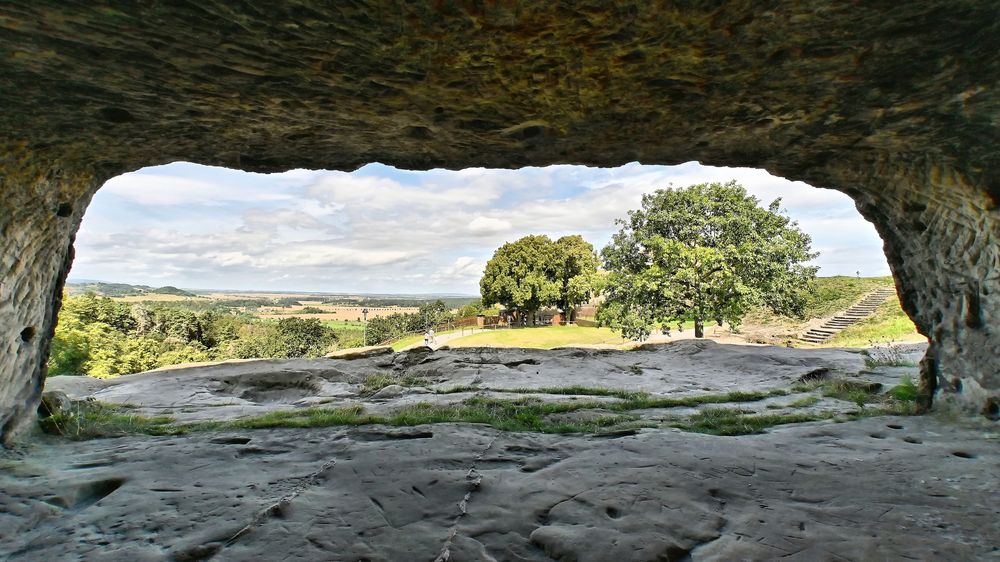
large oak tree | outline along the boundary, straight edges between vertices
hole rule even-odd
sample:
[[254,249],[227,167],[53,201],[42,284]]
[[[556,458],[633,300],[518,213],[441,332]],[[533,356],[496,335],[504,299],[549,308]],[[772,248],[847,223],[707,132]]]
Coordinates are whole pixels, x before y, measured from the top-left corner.
[[696,337],[703,337],[704,321],[710,320],[738,327],[744,315],[753,307],[764,307],[783,315],[801,316],[808,287],[818,269],[804,264],[817,255],[810,252],[811,238],[780,210],[780,199],[773,201],[766,210],[736,182],[700,184],[681,189],[663,189],[643,196],[641,209],[629,212],[628,219],[617,221],[622,227],[602,253],[609,274],[600,318],[603,323],[621,331],[626,337],[644,339],[655,326],[694,320]]
[[597,285],[597,266],[599,261],[592,246],[577,235],[563,237],[554,242],[545,235],[530,235],[500,247],[486,265],[480,284],[482,301],[485,306],[500,304],[508,309],[530,314],[545,306],[556,306],[568,314],[573,307],[589,299]]

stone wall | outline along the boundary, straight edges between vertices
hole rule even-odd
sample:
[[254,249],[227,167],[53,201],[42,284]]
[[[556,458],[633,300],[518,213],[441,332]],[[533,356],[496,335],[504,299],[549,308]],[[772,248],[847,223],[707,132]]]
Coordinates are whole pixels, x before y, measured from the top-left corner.
[[3,355],[0,359],[0,433],[6,440],[38,399],[55,308],[79,219],[100,180],[148,165],[184,160],[256,171],[278,171],[298,167],[348,170],[375,161],[407,168],[512,167],[566,163],[612,166],[634,161],[667,165],[695,159],[707,164],[762,167],[785,177],[847,192],[881,233],[905,308],[933,344],[925,362],[925,391],[937,389],[964,407],[995,416],[998,398],[1000,281],[996,275],[1000,188],[1000,56],[1000,5],[991,0],[931,0],[903,3],[734,0],[730,2],[416,3],[352,0],[328,4],[302,0],[237,5],[223,0],[188,3],[109,1],[99,6],[50,0],[10,0],[0,10],[0,175]]
[[981,413],[992,419],[997,419],[1000,390],[1000,265],[1000,215],[994,195],[971,182],[967,176],[914,157],[904,164],[880,166],[876,168],[879,185],[868,183],[867,190],[852,193],[860,212],[874,224],[884,241],[884,249],[895,276],[902,305],[931,344],[921,366],[925,406],[936,390],[940,402]]
[[64,283],[73,258],[73,240],[88,202],[100,184],[92,175],[66,172],[54,163],[33,161],[20,147],[7,146],[3,153],[0,183],[0,235],[3,241],[0,266],[0,345],[2,352],[0,363],[0,441],[7,443],[18,431],[22,424],[32,419],[46,374],[46,364]]

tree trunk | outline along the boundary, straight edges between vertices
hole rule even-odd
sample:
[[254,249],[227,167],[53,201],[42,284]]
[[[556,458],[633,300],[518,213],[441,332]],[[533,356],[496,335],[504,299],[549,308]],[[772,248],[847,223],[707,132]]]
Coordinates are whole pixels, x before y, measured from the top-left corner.
[[702,319],[698,318],[695,321],[695,338],[704,338],[704,328]]

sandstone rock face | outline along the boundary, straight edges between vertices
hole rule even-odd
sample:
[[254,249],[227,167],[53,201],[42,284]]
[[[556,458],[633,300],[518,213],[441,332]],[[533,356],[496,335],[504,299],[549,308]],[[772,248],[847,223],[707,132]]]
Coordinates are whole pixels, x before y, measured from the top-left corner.
[[997,20],[1000,8],[993,0],[928,1],[881,8],[869,4],[789,1],[705,3],[590,2],[517,4],[397,3],[358,0],[323,6],[303,1],[234,6],[220,0],[186,4],[111,2],[98,8],[79,3],[13,0],[0,12],[0,211],[2,296],[0,300],[0,435],[6,440],[37,401],[61,283],[70,262],[73,234],[90,197],[104,180],[128,170],[178,160],[264,171],[306,168],[351,169],[374,160],[407,168],[544,165],[565,162],[609,166],[634,161],[664,165],[696,159],[706,164],[762,167],[781,176],[847,192],[881,233],[905,308],[933,344],[924,361],[923,382],[969,408],[995,410],[1000,390],[1000,187],[1000,104]]
[[[489,348],[463,348],[430,352],[427,348],[362,358],[237,361],[141,373],[109,379],[66,376],[54,377],[47,382],[48,390],[61,392],[76,400],[92,399],[109,404],[128,404],[132,413],[147,416],[169,415],[182,422],[232,419],[309,406],[329,408],[363,406],[367,412],[381,414],[420,402],[449,406],[480,394],[509,400],[529,396],[524,392],[540,388],[530,395],[549,401],[566,400],[567,394],[548,394],[545,389],[578,387],[622,389],[667,398],[786,389],[818,372],[830,377],[855,379],[867,367],[860,353],[834,349],[796,349],[783,347],[726,345],[708,341],[684,340],[669,344],[648,346],[639,352],[578,349],[540,350]],[[372,374],[387,376],[386,386],[367,392],[361,386]],[[881,379],[888,386],[896,385],[903,374]],[[579,400],[593,400],[594,396],[578,395]],[[393,380],[405,382],[407,386],[389,383]],[[755,406],[768,409],[763,401]]]
[[586,561],[713,560],[987,560],[995,557],[1000,534],[995,515],[1000,451],[980,432],[927,417],[876,418],[841,424],[807,424],[738,439],[655,430],[621,438],[501,432],[484,426],[444,424],[399,428],[379,426],[196,433],[179,437],[130,437],[38,447],[0,472],[0,556],[5,560],[319,560]]

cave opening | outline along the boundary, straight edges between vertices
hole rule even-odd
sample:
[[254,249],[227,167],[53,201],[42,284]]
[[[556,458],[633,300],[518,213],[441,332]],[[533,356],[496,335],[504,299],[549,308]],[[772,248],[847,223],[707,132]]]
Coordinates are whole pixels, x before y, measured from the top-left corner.
[[[926,341],[900,307],[879,236],[846,194],[784,179],[759,169],[704,166],[696,162],[673,166],[652,166],[633,163],[612,169],[568,165],[524,168],[412,171],[371,163],[351,173],[307,169],[265,175],[181,162],[143,169],[111,179],[95,194],[75,240],[75,261],[68,277],[65,319],[56,328],[48,376],[83,374],[106,378],[182,364],[254,358],[320,356],[327,351],[384,342],[368,340],[367,308],[372,317],[417,313],[423,303],[444,298],[453,316],[459,316],[462,303],[476,297],[484,265],[498,247],[526,235],[541,234],[552,238],[580,234],[599,253],[628,212],[637,208],[643,195],[659,189],[735,180],[764,206],[779,198],[783,211],[812,239],[813,261],[825,285],[818,291],[837,295],[812,309],[810,318],[773,322],[761,312],[737,330],[729,326],[710,329],[709,338],[728,343],[812,346],[816,342],[801,337],[819,336],[822,344],[849,325],[835,316],[871,293],[882,291],[878,319],[884,337],[866,331],[832,340],[854,346]],[[226,320],[230,314],[273,323],[286,319],[315,319],[335,332],[327,349],[285,351],[263,341],[280,335],[249,322]],[[233,386],[236,398],[253,402],[304,399],[318,386],[309,378],[275,383],[272,388]],[[587,334],[562,343],[611,347],[626,340]],[[107,351],[88,339],[88,327],[80,318],[100,324]],[[97,311],[101,306],[118,307],[116,320],[97,320]],[[104,303],[82,300],[90,292],[110,299]],[[212,325],[221,321],[206,311],[222,311],[223,327]]]

